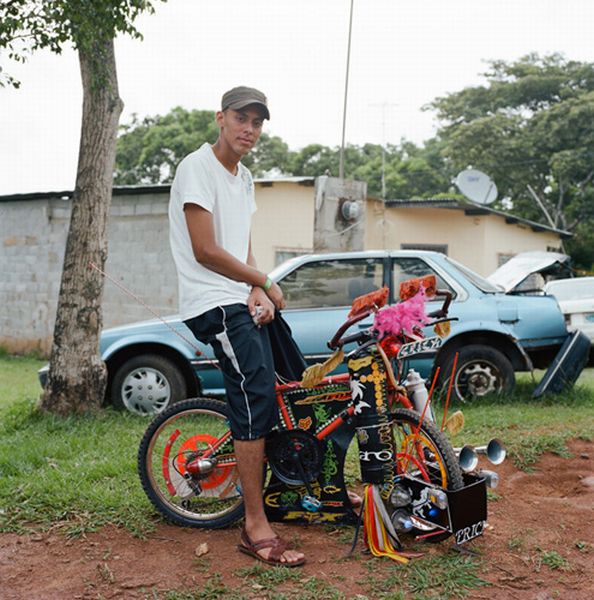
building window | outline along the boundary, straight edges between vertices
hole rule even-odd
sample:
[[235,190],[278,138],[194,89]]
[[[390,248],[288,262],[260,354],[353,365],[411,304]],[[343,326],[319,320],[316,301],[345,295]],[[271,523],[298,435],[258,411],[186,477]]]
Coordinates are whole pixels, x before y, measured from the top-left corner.
[[506,263],[507,262],[516,255],[512,253],[497,253],[497,266],[499,267]]
[[434,244],[411,243],[407,244],[401,244],[401,250],[415,250],[432,251],[439,252],[447,256],[448,254],[448,244]]
[[275,249],[275,266],[277,266],[289,259],[306,254],[309,254],[313,251],[305,249]]

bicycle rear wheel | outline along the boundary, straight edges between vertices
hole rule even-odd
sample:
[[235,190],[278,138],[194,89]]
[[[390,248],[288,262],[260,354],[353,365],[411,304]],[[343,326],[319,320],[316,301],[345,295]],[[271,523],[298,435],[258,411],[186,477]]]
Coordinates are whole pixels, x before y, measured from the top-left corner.
[[227,423],[226,403],[217,400],[202,398],[196,398],[177,403],[156,417],[149,426],[142,439],[138,454],[138,471],[143,488],[150,501],[165,518],[179,525],[203,528],[220,528],[230,525],[242,517],[244,513],[243,500],[239,490],[239,477],[233,447],[233,443]]

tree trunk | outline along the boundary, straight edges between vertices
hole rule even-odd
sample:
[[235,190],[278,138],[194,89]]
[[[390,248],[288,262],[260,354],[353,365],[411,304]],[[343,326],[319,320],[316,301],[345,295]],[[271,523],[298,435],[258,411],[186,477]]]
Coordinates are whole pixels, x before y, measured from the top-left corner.
[[90,49],[78,49],[83,89],[83,105],[81,134],[76,181],[69,230],[67,238],[47,385],[41,399],[40,408],[45,411],[65,415],[97,409],[103,401],[106,383],[106,369],[99,354],[99,337],[102,326],[101,304],[104,284],[102,275],[89,266],[91,262],[103,269],[107,256],[107,227],[112,191],[118,121],[123,107],[118,91],[113,39]]

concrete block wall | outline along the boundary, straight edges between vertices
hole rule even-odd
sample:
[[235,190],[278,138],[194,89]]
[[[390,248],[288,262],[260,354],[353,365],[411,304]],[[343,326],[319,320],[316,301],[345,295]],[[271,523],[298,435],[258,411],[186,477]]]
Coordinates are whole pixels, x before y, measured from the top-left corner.
[[0,204],[0,345],[14,352],[47,351],[48,324],[53,324],[59,289],[65,243],[67,232],[70,205],[69,200],[49,199],[45,200],[26,200]]
[[[166,316],[177,313],[177,277],[169,246],[169,233],[167,213],[169,193],[132,196],[114,196],[111,209],[109,229],[109,245],[106,273],[139,298],[159,315]],[[136,300],[107,279],[105,283],[103,307],[104,325],[108,327],[135,321],[154,318],[152,314]]]
[[[67,198],[37,198],[0,202],[0,346],[12,352],[37,351],[47,355],[50,350],[62,269],[63,257],[70,216],[71,200]],[[169,248],[167,211],[168,189],[162,192],[133,195],[114,195],[110,212],[108,260],[105,271],[119,283],[129,289],[160,315],[171,315],[177,311],[177,278]],[[149,311],[110,281],[105,281],[103,309],[104,326],[108,327],[154,317]]]

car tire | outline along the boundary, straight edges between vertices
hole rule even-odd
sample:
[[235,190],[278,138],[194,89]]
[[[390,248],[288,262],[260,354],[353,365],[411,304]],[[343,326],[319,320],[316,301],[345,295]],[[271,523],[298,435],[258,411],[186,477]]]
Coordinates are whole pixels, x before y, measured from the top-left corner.
[[473,344],[448,352],[441,363],[441,379],[443,388],[448,389],[456,352],[459,354],[452,390],[457,399],[464,402],[470,401],[474,398],[478,398],[493,394],[508,394],[513,391],[515,384],[515,377],[514,370],[510,361],[501,351],[489,346],[477,344]]
[[160,413],[173,403],[186,398],[187,394],[187,388],[183,375],[174,362],[167,358],[156,354],[144,354],[128,359],[118,368],[113,377],[111,388],[111,401],[116,408],[127,410],[132,413],[144,416],[153,416]]

